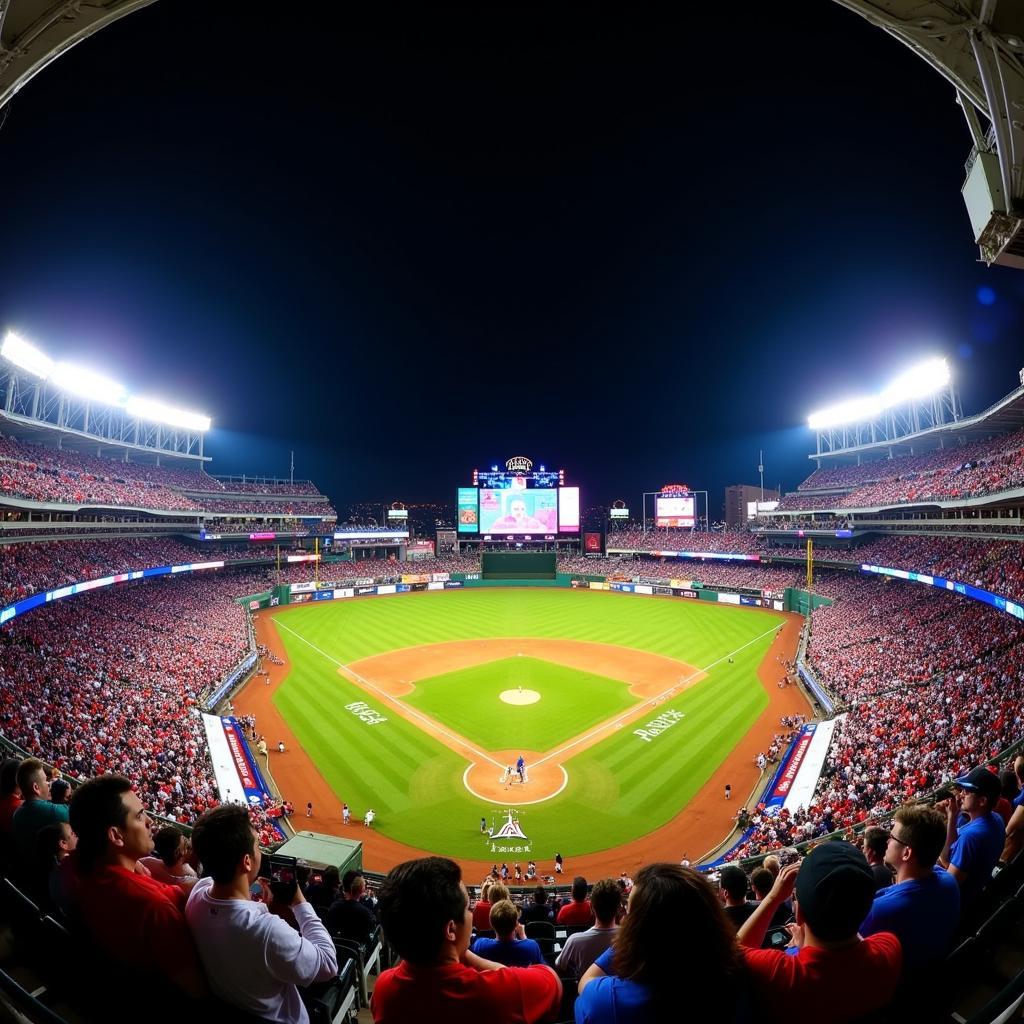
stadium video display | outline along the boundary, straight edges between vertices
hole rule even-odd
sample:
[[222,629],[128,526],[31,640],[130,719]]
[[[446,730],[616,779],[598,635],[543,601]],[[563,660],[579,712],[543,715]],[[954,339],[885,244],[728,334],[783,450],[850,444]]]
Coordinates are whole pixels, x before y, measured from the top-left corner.
[[481,488],[479,492],[479,530],[485,534],[554,534],[558,532],[557,508],[557,491],[552,488],[535,489]]
[[578,487],[559,487],[558,514],[559,532],[578,532],[580,527],[580,500]]
[[474,487],[459,487],[457,495],[457,524],[458,533],[479,533],[478,500],[478,489]]
[[667,496],[657,495],[655,499],[655,519],[657,527],[682,528],[693,528],[695,521],[695,499],[693,495],[673,495]]

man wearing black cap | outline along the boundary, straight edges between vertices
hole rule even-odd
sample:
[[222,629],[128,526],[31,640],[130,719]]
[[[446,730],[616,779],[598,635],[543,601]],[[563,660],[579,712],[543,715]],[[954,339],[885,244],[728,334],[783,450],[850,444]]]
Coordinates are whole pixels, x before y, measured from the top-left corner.
[[[955,780],[956,794],[936,806],[947,816],[947,837],[939,862],[960,884],[962,915],[967,918],[986,884],[991,880],[992,871],[1001,854],[1005,839],[1005,827],[1001,818],[993,810],[1000,797],[1001,787],[998,777],[983,766],[979,766],[965,776]],[[958,819],[961,814],[967,819],[958,829]]]
[[[738,937],[755,992],[768,1016],[794,1024],[812,1024],[827,1019],[832,1024],[855,1020],[887,1004],[895,992],[901,972],[902,954],[898,938],[885,931],[862,940],[857,929],[870,909],[876,888],[874,878],[862,853],[846,842],[827,842],[817,846],[801,864],[788,865],[780,873],[768,895],[739,930]],[[796,888],[796,926],[791,926],[797,955],[760,947],[772,916]]]

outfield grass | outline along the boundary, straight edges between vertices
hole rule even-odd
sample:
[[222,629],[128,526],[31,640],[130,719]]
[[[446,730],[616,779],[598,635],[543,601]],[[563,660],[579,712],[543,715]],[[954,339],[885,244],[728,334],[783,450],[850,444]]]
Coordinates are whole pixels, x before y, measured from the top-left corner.
[[[494,809],[471,796],[460,783],[466,762],[338,673],[337,665],[398,648],[452,640],[494,637],[552,637],[617,644],[672,657],[702,670],[714,663],[704,680],[651,711],[652,718],[671,708],[685,712],[685,720],[647,743],[632,733],[644,719],[567,761],[569,784],[557,798],[521,809],[520,820],[531,840],[534,859],[551,858],[557,850],[567,857],[620,845],[665,823],[691,799],[757,718],[769,700],[755,673],[783,617],[765,610],[571,590],[495,589],[444,592],[303,605],[274,618],[291,663],[291,673],[275,694],[274,701],[337,795],[357,812],[370,805],[377,811],[377,830],[412,845],[466,858],[493,859],[479,832],[479,819]],[[344,710],[344,704],[362,699],[388,718],[383,724],[369,726]],[[493,718],[498,722],[511,709],[499,704]]]
[[[545,752],[637,703],[625,683],[530,657],[515,656],[417,681],[414,692],[403,701],[481,746],[483,750],[518,749]],[[500,693],[520,687],[538,692],[542,699],[531,705],[511,705],[501,700]]]

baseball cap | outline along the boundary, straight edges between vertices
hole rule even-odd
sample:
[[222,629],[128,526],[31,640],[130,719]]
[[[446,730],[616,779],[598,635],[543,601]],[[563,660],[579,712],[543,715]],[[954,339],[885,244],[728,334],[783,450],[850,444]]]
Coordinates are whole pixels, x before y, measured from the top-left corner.
[[973,769],[965,776],[956,779],[954,784],[961,788],[979,793],[982,795],[988,797],[989,805],[993,806],[999,799],[1001,792],[1001,786],[998,777],[982,765]]
[[851,844],[841,841],[823,843],[814,848],[801,864],[796,883],[796,893],[801,914],[816,936],[828,942],[852,937],[868,914],[877,888],[877,884],[863,854]]

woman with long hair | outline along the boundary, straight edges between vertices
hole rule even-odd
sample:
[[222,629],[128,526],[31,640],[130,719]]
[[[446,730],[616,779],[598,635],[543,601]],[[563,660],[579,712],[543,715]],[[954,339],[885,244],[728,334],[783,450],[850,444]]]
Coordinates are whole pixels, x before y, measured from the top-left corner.
[[581,976],[575,1011],[577,1024],[625,1024],[680,1020],[682,1008],[697,989],[713,995],[718,1020],[737,1020],[745,1003],[744,975],[733,928],[725,915],[716,890],[699,872],[670,863],[656,863],[641,868],[629,896],[628,910],[613,945]]

